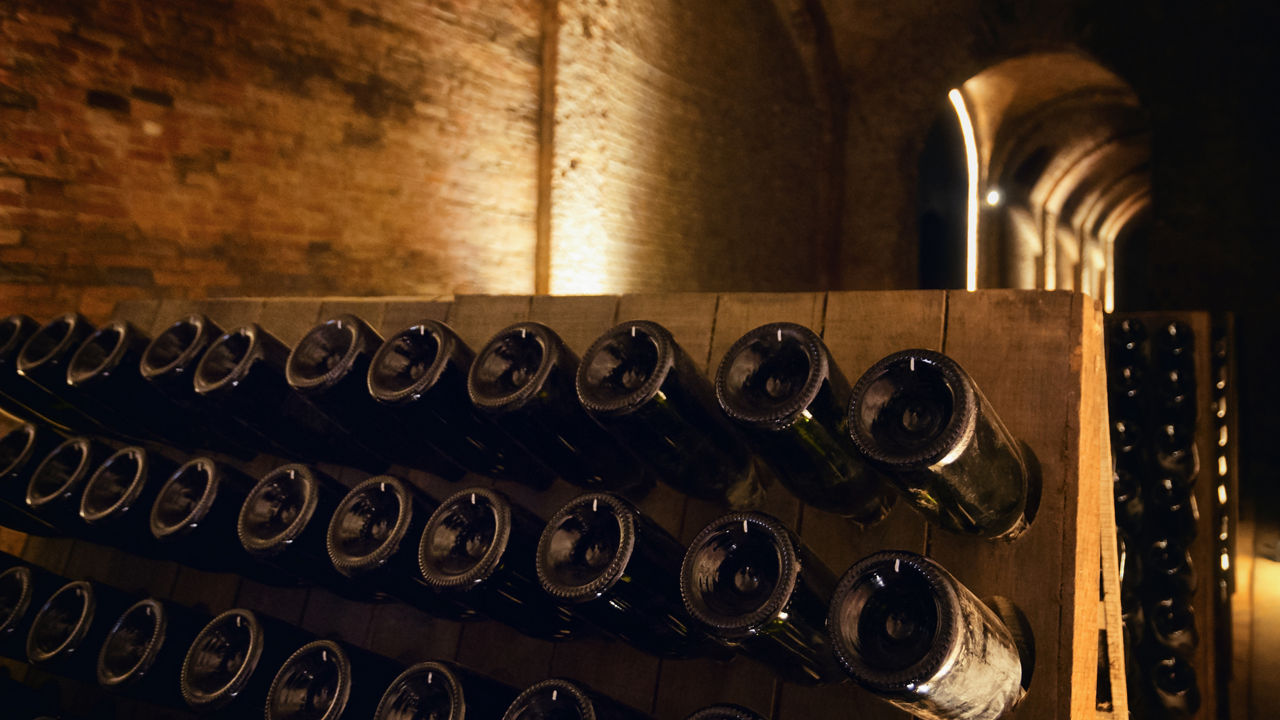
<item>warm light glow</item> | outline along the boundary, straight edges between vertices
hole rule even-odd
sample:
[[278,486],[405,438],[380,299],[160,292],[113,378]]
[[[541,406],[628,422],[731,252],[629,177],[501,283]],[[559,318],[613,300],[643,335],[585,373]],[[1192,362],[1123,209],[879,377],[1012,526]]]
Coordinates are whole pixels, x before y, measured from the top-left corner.
[[1225,456],[1218,456],[1218,474],[1221,476],[1226,476],[1228,471],[1227,460]]
[[1219,447],[1226,447],[1228,440],[1228,428],[1224,425],[1219,428],[1219,434],[1218,443]]
[[966,290],[973,291],[977,289],[978,261],[979,160],[974,130],[963,96],[959,89],[952,89],[948,96],[956,111],[961,128],[965,148],[968,179],[968,193],[966,227]]
[[1227,504],[1228,500],[1227,489],[1224,484],[1219,484],[1217,487],[1217,491],[1218,499],[1219,503],[1223,505]]
[[1230,566],[1230,561],[1228,553],[1224,551],[1221,555],[1220,564],[1223,571],[1229,570]]
[[994,188],[987,192],[986,201],[988,205],[994,207],[999,205],[1002,199],[1002,195],[998,189]]
[[1103,296],[1104,312],[1109,313],[1114,312],[1115,297],[1115,244],[1114,239],[1108,239],[1105,244],[1105,250],[1106,254],[1105,263],[1105,274]]

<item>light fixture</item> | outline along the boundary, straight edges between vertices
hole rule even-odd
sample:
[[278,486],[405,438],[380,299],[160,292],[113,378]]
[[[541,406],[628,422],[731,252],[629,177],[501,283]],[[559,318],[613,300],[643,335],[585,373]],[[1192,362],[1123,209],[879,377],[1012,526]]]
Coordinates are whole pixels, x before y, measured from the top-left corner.
[[1002,195],[998,188],[991,188],[986,195],[986,201],[987,205],[994,207],[999,205],[1002,200]]
[[978,154],[974,129],[960,89],[951,89],[947,96],[955,109],[961,128],[965,148],[968,179],[968,197],[966,219],[966,290],[973,291],[977,289],[978,263],[978,199],[979,167]]

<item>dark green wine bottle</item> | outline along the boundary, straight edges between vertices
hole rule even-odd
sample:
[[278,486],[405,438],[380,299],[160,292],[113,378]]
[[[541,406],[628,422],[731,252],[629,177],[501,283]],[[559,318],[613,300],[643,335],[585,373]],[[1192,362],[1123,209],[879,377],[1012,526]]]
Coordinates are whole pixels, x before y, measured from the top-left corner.
[[630,446],[656,469],[660,480],[690,496],[725,503],[737,509],[758,506],[763,500],[764,492],[753,453],[741,434],[727,421],[716,402],[713,388],[666,328],[652,321],[632,321],[616,326],[598,338],[585,353],[576,373],[576,388],[579,401],[589,413]]
[[7,554],[2,556],[9,566],[0,573],[0,656],[20,662],[27,662],[26,642],[33,619],[45,602],[59,589],[71,581],[66,578]]
[[719,704],[700,709],[684,719],[687,720],[765,720],[764,717],[747,708],[733,704]]
[[953,359],[934,351],[915,349],[896,352],[877,362],[855,385],[848,410],[852,438],[861,452],[882,468],[912,506],[934,524],[950,531],[994,539],[1012,540],[1028,528],[1038,505],[1040,482],[1033,455],[1007,429],[971,377]]
[[703,528],[688,547],[680,573],[680,585],[684,606],[699,625],[725,645],[739,650],[774,669],[783,678],[803,685],[818,685],[843,681],[845,676],[836,663],[825,626],[827,607],[836,582],[832,573],[785,525],[772,516],[757,512],[740,512],[724,515]]
[[119,616],[135,600],[124,593],[110,586],[90,581],[73,581],[54,592],[45,602],[33,619],[26,643],[27,656],[30,663],[50,672],[88,684],[95,683],[97,654],[111,627]]
[[766,459],[785,486],[801,501],[866,526],[884,518],[895,501],[881,474],[860,457],[850,438],[844,406],[850,386],[816,333],[794,323],[773,323],[756,328],[737,340],[721,361],[715,381],[716,397],[725,413],[746,428],[753,447]]
[[88,529],[79,515],[80,498],[85,482],[111,450],[93,438],[81,436],[68,439],[58,446],[43,459],[32,474],[27,487],[25,501],[30,511],[44,521],[70,536],[86,537]]
[[1009,628],[997,614],[936,562],[909,551],[884,551],[855,563],[842,578],[830,606],[829,625],[839,661],[854,681],[882,699],[918,717],[934,720],[994,720],[1005,715],[1025,695],[1022,655]]
[[480,720],[501,717],[505,708],[516,698],[517,690],[487,677],[450,663],[429,661],[416,664],[408,668],[387,686],[372,720]]
[[20,378],[37,389],[37,393],[30,393],[30,387],[19,384],[11,388],[12,393],[26,395],[28,407],[38,412],[40,417],[67,432],[98,434],[108,432],[98,421],[77,407],[78,394],[66,382],[67,366],[72,356],[86,338],[96,330],[86,318],[77,313],[67,313],[49,321],[29,336],[18,353],[14,366]]
[[373,716],[384,690],[403,669],[400,665],[389,659],[348,644],[321,638],[311,642],[296,650],[282,665],[276,673],[269,688],[265,705],[265,720],[367,720]]
[[579,360],[552,328],[532,321],[508,326],[493,337],[479,353],[468,372],[468,392],[472,402],[568,482],[590,489],[641,493],[654,483],[646,465],[616,438],[586,413],[578,401],[573,379]]
[[115,620],[97,654],[96,674],[98,684],[109,691],[168,707],[182,708],[183,703],[180,691],[180,671],[182,660],[196,635],[210,618],[177,604],[152,598],[146,598],[129,607]]
[[200,630],[185,654],[180,672],[179,689],[184,701],[201,716],[238,720],[242,718],[261,717],[270,685],[276,672],[296,649],[312,639],[307,633],[282,621],[245,609],[237,608],[221,613]]
[[553,678],[535,684],[522,691],[510,705],[502,716],[502,720],[650,720],[648,716],[598,692],[579,682],[562,678]]
[[43,423],[26,422],[14,428],[0,437],[0,525],[28,534],[46,537],[60,535],[61,531],[42,519],[26,505],[26,495],[31,476],[40,464],[65,438]]
[[419,544],[419,567],[426,582],[439,593],[480,611],[532,637],[557,640],[571,636],[577,624],[575,616],[544,593],[538,582],[533,551],[544,523],[533,513],[513,503],[504,494],[482,487],[473,487],[459,492],[444,501],[429,518]]
[[87,537],[96,542],[115,546],[135,554],[161,559],[176,559],[156,541],[150,530],[149,514],[160,489],[176,470],[177,465],[167,457],[138,446],[128,446],[115,452],[100,464],[86,482],[79,499],[79,515],[88,527]]

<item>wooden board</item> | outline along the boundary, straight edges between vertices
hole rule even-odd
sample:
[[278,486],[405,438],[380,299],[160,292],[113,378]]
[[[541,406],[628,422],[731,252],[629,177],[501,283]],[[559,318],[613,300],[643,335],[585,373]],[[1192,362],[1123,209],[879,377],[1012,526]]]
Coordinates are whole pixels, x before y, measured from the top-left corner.
[[[997,594],[1012,598],[1030,618],[1038,649],[1035,679],[1018,718],[1079,718],[1093,716],[1098,630],[1105,626],[1099,606],[1100,533],[1107,521],[1100,505],[1106,426],[1101,363],[1101,313],[1092,300],[1073,293],[920,291],[771,294],[688,294],[573,297],[465,296],[454,299],[254,299],[201,302],[168,300],[147,308],[122,302],[119,314],[140,318],[151,312],[151,330],[162,329],[186,312],[202,309],[227,329],[254,319],[290,345],[317,321],[337,312],[355,312],[386,336],[422,318],[444,319],[476,350],[510,323],[532,318],[553,327],[578,354],[613,323],[646,318],[665,324],[710,380],[727,348],[744,333],[766,322],[793,321],[819,331],[850,383],[882,356],[909,347],[940,349],[952,355],[970,372],[1015,436],[1027,442],[1039,459],[1045,483],[1040,511],[1028,534],[1009,544],[998,544],[941,534],[902,502],[876,527],[857,528],[842,519],[801,505],[777,482],[768,489],[766,509],[793,527],[837,575],[862,556],[885,547],[929,552],[981,596]],[[714,702],[739,702],[770,718],[844,718],[856,707],[859,718],[908,717],[849,684],[812,690],[778,681],[770,670],[744,657],[725,662],[658,660],[600,636],[556,643],[528,639],[495,622],[457,623],[436,620],[403,605],[355,603],[318,590],[272,588],[249,581],[182,569],[167,595],[220,607],[234,603],[265,610],[319,633],[337,635],[407,663],[432,658],[458,660],[510,683],[524,685],[551,674],[568,674],[659,718],[679,718]],[[559,481],[542,493],[472,474],[455,484],[420,471],[397,467],[393,471],[437,499],[473,483],[496,486],[544,518],[579,491]],[[639,503],[644,511],[685,542],[724,509],[659,486]],[[96,553],[64,540],[30,540],[25,554],[57,570],[84,564]],[[273,467],[274,458],[259,458],[240,467],[257,475]],[[350,486],[364,474],[339,469],[339,480]],[[129,558],[116,555],[105,566],[109,575]]]

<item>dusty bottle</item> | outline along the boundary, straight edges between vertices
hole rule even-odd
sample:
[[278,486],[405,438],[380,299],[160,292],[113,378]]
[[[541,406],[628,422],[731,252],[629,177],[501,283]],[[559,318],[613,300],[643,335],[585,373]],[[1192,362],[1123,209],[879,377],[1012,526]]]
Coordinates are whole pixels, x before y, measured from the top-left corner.
[[1145,611],[1146,618],[1149,626],[1151,640],[1169,651],[1188,659],[1198,645],[1199,640],[1194,611],[1185,596],[1178,592],[1172,592],[1149,598]]
[[583,618],[645,652],[664,657],[728,656],[709,636],[691,625],[680,601],[678,580],[683,548],[677,540],[619,495],[608,493],[583,494],[560,508],[546,525],[538,541],[536,553],[537,576],[542,589]]
[[29,384],[7,383],[11,395],[19,395],[27,399],[23,403],[39,414],[41,418],[70,433],[101,433],[107,431],[95,419],[77,407],[77,393],[66,384],[67,364],[80,345],[95,329],[87,319],[77,313],[68,313],[53,319],[30,335],[19,351],[14,365],[17,375]]
[[1012,633],[997,614],[933,560],[905,551],[884,551],[870,556],[854,564],[843,576],[831,604],[829,623],[838,659],[855,682],[890,703],[918,717],[939,720],[995,720],[1017,704],[1025,693],[1022,661]]
[[231,609],[217,616],[199,631],[185,655],[180,672],[179,689],[184,701],[202,717],[216,717],[230,720],[260,716],[265,705],[267,693],[275,673],[293,652],[312,638],[294,626],[245,609]]
[[68,583],[68,579],[8,555],[4,555],[7,566],[0,574],[0,656],[21,662],[27,661],[26,640],[33,620],[42,605],[57,590]]
[[419,568],[426,583],[442,595],[475,609],[530,636],[545,639],[563,639],[573,634],[576,623],[574,615],[547,595],[539,585],[533,554],[543,523],[533,513],[513,503],[499,492],[480,486],[461,491],[442,502],[428,520],[419,543]]
[[153,598],[146,598],[129,607],[115,620],[97,654],[96,675],[98,684],[107,690],[169,707],[183,707],[180,689],[180,671],[183,658],[199,630],[207,623],[208,619],[182,606]]
[[44,536],[53,536],[61,534],[59,530],[43,520],[26,506],[26,493],[32,475],[41,462],[65,439],[50,427],[42,423],[25,422],[0,437],[0,525],[31,535]]
[[616,700],[600,694],[579,682],[561,678],[552,678],[535,684],[522,691],[510,705],[502,716],[502,720],[646,720],[649,716],[622,704]]
[[1036,463],[1028,448],[1011,434],[970,376],[952,358],[930,350],[904,350],[880,360],[860,378],[854,388],[849,409],[849,422],[853,439],[862,452],[885,471],[903,496],[932,523],[955,532],[1002,540],[1014,539],[1028,528],[1038,505],[1040,482]]
[[257,324],[248,324],[227,332],[214,341],[198,363],[193,379],[194,390],[256,434],[263,449],[307,462],[330,461],[376,471],[386,468],[386,462],[350,441],[340,428],[290,387],[285,377],[285,366],[291,350]]
[[459,478],[462,470],[427,446],[411,442],[399,423],[368,392],[367,381],[371,358],[382,344],[382,337],[360,318],[348,314],[335,317],[313,327],[298,343],[289,355],[285,367],[285,376],[290,387],[317,407],[344,433],[375,456],[428,471],[446,478]]
[[850,387],[816,332],[794,323],[773,323],[756,328],[737,340],[722,359],[715,380],[716,397],[723,411],[745,429],[750,441],[785,486],[802,502],[865,525],[877,522],[887,514],[894,500],[881,474],[870,466],[858,453],[850,438],[844,406]]
[[590,489],[641,493],[654,483],[646,465],[588,414],[578,401],[573,381],[579,359],[550,327],[527,321],[507,327],[492,338],[473,361],[468,376],[468,395],[475,406],[539,457],[566,481]]
[[715,399],[714,389],[666,328],[652,321],[632,321],[616,326],[598,338],[583,356],[575,377],[578,400],[589,413],[629,445],[658,471],[659,479],[690,496],[726,503],[737,508],[753,507],[762,503],[764,492],[753,453],[740,433],[726,420]]
[[1180,720],[1194,716],[1200,708],[1201,697],[1194,669],[1186,660],[1174,653],[1167,652],[1157,654],[1145,672],[1156,710],[1164,717]]
[[343,643],[322,639],[310,642],[298,649],[284,662],[276,673],[269,688],[265,705],[265,720],[366,720],[373,716],[383,692],[403,668],[389,659]]
[[371,362],[367,383],[370,394],[404,425],[416,444],[426,443],[467,470],[498,479],[512,480],[538,488],[546,487],[554,477],[554,473],[488,418],[476,410],[467,393],[467,377],[475,354],[452,329],[440,322],[424,320],[390,337],[378,350]]
[[26,315],[16,314],[0,319],[0,409],[20,419],[45,423],[52,422],[43,416],[42,409],[49,401],[48,394],[17,374],[16,363],[21,349],[26,342],[39,328],[39,324]]
[[413,665],[392,681],[383,695],[372,720],[468,720],[501,717],[504,710],[518,694],[513,688],[487,677],[450,663],[430,661]]
[[81,493],[85,483],[94,470],[110,451],[107,447],[88,437],[73,437],[60,444],[42,460],[33,473],[27,487],[25,502],[31,512],[66,535],[85,536],[87,529],[78,514]]
[[97,653],[115,620],[134,600],[115,588],[100,583],[85,581],[73,581],[61,587],[48,598],[33,619],[26,643],[27,656],[30,663],[48,671],[71,679],[90,684],[95,682]]
[[149,516],[159,490],[176,470],[176,464],[168,458],[139,446],[129,446],[116,451],[100,464],[86,482],[80,497],[78,513],[88,527],[87,536],[96,542],[112,545],[136,554],[162,559],[172,559],[151,534]]
[[339,482],[313,467],[297,462],[278,467],[262,476],[248,493],[239,510],[236,527],[241,546],[259,562],[286,577],[298,578],[300,584],[320,585],[351,599],[369,599],[373,593],[352,583],[335,569],[328,556],[326,538],[328,523],[346,490]]
[[386,475],[370,477],[352,488],[335,509],[327,527],[326,546],[330,560],[338,572],[355,582],[396,598],[436,617],[457,620],[476,618],[478,613],[435,591],[422,578],[418,562],[418,543],[428,519],[437,505],[401,479]]
[[679,582],[684,605],[695,621],[722,642],[773,668],[783,678],[800,684],[815,685],[844,681],[844,675],[836,663],[826,628],[826,611],[836,581],[830,570],[778,519],[758,511],[724,515],[703,528],[691,543],[682,563]]
[[738,705],[728,704],[719,704],[700,709],[684,719],[687,720],[765,720],[764,717],[747,708]]

